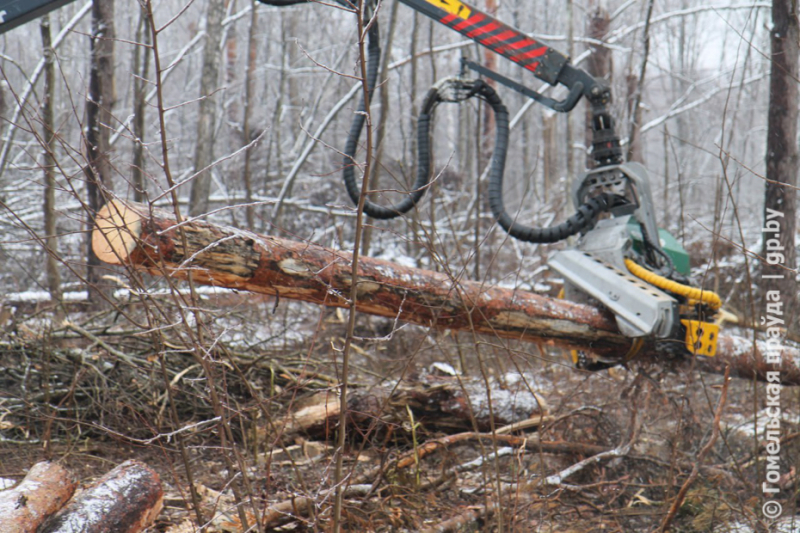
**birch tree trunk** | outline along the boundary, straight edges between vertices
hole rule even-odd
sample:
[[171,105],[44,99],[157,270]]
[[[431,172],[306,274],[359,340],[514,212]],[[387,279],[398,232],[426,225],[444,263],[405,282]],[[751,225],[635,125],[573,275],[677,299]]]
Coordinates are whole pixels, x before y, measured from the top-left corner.
[[[248,50],[245,80],[244,110],[243,117],[243,137],[245,146],[252,141],[250,116],[254,103],[254,82],[258,48],[257,44],[258,14],[256,0],[251,0],[251,15],[248,33]],[[245,191],[247,228],[255,228],[255,211],[253,204],[252,156],[253,152],[252,146],[244,153],[244,165],[243,176]]]
[[193,165],[196,175],[191,185],[189,214],[193,217],[208,212],[211,183],[211,169],[206,169],[214,160],[214,134],[216,127],[216,99],[214,94],[218,87],[220,60],[219,45],[222,33],[222,22],[225,11],[224,0],[208,0],[206,16],[206,32],[204,48],[197,121],[197,137]]

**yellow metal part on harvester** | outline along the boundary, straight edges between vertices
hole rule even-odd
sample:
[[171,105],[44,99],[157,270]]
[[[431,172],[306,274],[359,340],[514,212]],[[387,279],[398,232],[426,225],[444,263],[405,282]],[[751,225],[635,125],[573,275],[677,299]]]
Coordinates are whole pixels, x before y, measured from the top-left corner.
[[631,273],[635,276],[659,288],[705,304],[714,310],[719,310],[722,304],[720,297],[714,292],[681,284],[659,275],[639,265],[630,259],[625,259],[625,264]]
[[685,345],[688,351],[694,354],[710,357],[715,357],[717,346],[717,340],[719,333],[719,325],[714,323],[705,322],[697,320],[682,319],[681,323],[685,326],[686,330]]
[[[687,298],[690,304],[703,303],[715,311],[719,311],[722,304],[720,297],[714,292],[681,284],[659,275],[637,264],[632,259],[625,259],[625,263],[630,272],[637,277],[659,288]],[[690,353],[712,357],[716,355],[717,341],[721,321],[716,323],[705,322],[700,320],[680,319],[686,329],[685,346]],[[725,312],[720,312],[720,318],[725,317]]]

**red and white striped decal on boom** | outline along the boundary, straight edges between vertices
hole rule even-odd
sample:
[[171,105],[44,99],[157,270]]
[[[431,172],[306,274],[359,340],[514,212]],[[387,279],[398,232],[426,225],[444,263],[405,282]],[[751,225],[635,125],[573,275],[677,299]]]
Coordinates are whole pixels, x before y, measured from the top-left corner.
[[[446,14],[439,19],[441,23],[466,36],[475,40],[495,52],[504,56],[527,69],[535,73],[540,64],[536,59],[544,55],[549,48],[485,14],[474,8],[468,8],[459,2],[449,1]],[[436,0],[426,0],[430,3],[441,7]],[[461,10],[456,9],[457,5],[466,8]],[[467,17],[462,16],[468,13]]]

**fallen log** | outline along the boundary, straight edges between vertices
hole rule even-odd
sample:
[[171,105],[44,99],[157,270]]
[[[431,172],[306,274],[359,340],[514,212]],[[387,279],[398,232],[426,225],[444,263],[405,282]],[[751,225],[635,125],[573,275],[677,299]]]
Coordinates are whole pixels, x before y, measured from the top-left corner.
[[118,466],[74,497],[62,510],[46,521],[38,533],[137,533],[152,525],[161,510],[163,503],[163,491],[158,474],[146,465],[136,461],[127,461]]
[[[449,434],[467,431],[490,431],[492,427],[513,426],[526,422],[525,427],[538,426],[550,419],[546,400],[535,392],[531,393],[522,380],[506,388],[495,382],[490,383],[492,404],[491,412],[485,383],[480,378],[428,377],[422,380],[402,383],[399,387],[378,386],[367,389],[354,388],[348,395],[348,434],[365,435],[383,440],[388,436],[409,439],[413,422],[417,439],[432,434]],[[325,391],[316,394],[293,412],[288,414],[280,426],[286,435],[301,433],[316,439],[331,440],[338,427],[340,403],[336,393]]]
[[45,520],[59,510],[71,497],[75,489],[75,485],[68,471],[58,464],[49,462],[41,462],[32,466],[23,480],[16,486],[0,492],[0,530],[4,533],[34,533]]
[[[307,243],[263,235],[192,219],[177,224],[174,214],[142,204],[114,200],[99,210],[92,238],[94,253],[106,263],[136,267],[154,275],[185,279],[191,275],[193,282],[243,290],[334,307],[347,307],[351,285],[351,254]],[[624,359],[631,346],[631,340],[620,333],[612,315],[607,311],[519,290],[500,288],[473,281],[456,279],[446,274],[402,266],[386,261],[365,257],[359,260],[356,306],[359,312],[397,319],[429,327],[469,331],[504,338],[586,350],[608,357]],[[800,385],[800,349],[783,346],[780,365],[768,365],[759,346],[743,338],[721,336],[716,358],[697,358],[699,368],[717,372],[730,363],[733,375],[766,379],[768,371],[778,370],[783,384]],[[662,361],[664,357],[653,342],[641,347],[637,358]]]

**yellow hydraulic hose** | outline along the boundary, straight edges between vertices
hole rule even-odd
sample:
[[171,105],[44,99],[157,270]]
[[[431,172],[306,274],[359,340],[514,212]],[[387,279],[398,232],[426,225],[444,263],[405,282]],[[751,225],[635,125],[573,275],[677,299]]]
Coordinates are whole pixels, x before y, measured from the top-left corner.
[[679,295],[689,299],[699,301],[707,305],[713,309],[718,311],[722,304],[720,297],[714,292],[684,285],[668,279],[653,272],[639,265],[630,259],[625,259],[625,263],[630,272],[635,276],[659,288]]

